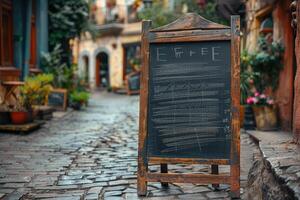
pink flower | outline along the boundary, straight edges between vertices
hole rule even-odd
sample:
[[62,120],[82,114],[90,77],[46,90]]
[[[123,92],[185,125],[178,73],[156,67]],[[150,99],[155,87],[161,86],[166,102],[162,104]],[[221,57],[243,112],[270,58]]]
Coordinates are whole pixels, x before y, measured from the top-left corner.
[[254,104],[258,103],[259,99],[255,97],[253,97],[253,100]]
[[253,104],[254,102],[253,101],[253,97],[248,97],[246,101],[248,105],[249,104]]
[[265,94],[261,94],[260,97],[262,99],[266,99],[266,95]]
[[274,100],[273,99],[269,99],[268,101],[267,99],[267,102],[269,105],[273,105],[274,104]]
[[258,97],[260,95],[259,92],[255,92],[254,95],[256,97]]
[[250,84],[253,84],[254,82],[253,78],[252,80],[251,78],[249,81]]

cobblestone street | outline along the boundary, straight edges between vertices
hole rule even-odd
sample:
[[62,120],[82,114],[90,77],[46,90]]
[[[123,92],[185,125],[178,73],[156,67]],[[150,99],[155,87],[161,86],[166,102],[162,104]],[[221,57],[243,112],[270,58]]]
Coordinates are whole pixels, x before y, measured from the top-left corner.
[[[57,116],[51,121],[46,124],[39,130],[27,135],[0,134],[0,199],[51,199],[74,200],[111,199],[115,200],[122,199],[138,199],[136,192],[137,150],[138,120],[138,96],[131,97],[107,93],[95,93],[92,98],[88,108],[82,111],[70,112],[63,116]],[[214,191],[211,186],[187,184],[170,184],[169,189],[164,189],[157,183],[150,183],[148,187],[149,191],[148,197],[143,199],[229,199],[228,186],[221,185],[221,191]],[[246,134],[242,134],[242,151],[241,155],[242,163],[242,187],[245,187],[248,171],[251,166],[255,146]],[[172,166],[168,168],[174,172],[210,172],[208,166],[186,165]],[[228,167],[221,167],[221,171],[227,171]],[[150,170],[157,170],[156,166],[151,166]]]

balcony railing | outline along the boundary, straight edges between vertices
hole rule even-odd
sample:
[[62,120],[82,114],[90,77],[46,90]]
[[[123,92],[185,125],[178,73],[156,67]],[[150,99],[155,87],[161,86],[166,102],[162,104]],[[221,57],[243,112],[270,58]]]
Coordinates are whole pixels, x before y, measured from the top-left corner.
[[134,23],[139,21],[137,11],[133,6],[118,5],[110,8],[104,7],[102,7],[94,8],[91,15],[92,15],[91,19],[95,19],[96,22],[100,25],[122,23],[120,24],[127,23]]

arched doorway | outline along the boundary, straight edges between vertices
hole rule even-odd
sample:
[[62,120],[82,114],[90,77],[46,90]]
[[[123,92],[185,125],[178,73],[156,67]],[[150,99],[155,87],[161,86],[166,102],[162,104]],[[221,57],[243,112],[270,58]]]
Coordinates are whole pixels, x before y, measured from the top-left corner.
[[85,83],[89,83],[89,58],[86,54],[84,57],[83,55],[83,74],[84,72],[83,76],[83,80],[84,78]]
[[110,84],[109,75],[109,58],[108,54],[104,52],[100,52],[96,57],[96,86],[99,88],[108,88]]

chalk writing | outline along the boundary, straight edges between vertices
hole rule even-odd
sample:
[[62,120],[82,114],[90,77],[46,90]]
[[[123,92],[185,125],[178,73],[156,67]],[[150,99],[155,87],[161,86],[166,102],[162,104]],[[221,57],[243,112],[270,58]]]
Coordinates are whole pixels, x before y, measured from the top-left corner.
[[228,157],[230,152],[230,102],[230,42],[218,42],[187,43],[165,44],[150,44],[150,62],[149,117],[148,133],[149,131],[148,151],[150,155],[155,155],[173,157],[208,157],[221,158]]

